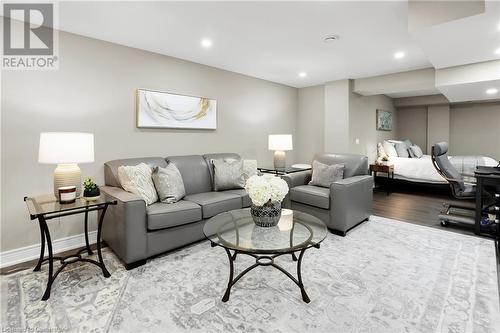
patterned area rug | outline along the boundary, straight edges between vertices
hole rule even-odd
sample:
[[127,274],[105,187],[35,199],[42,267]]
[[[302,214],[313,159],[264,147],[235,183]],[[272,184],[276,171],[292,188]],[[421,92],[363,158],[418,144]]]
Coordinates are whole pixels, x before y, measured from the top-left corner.
[[[151,260],[145,266],[127,272],[110,250],[105,252],[105,262],[113,277],[106,280],[94,265],[78,264],[60,274],[53,287],[50,301],[40,301],[45,286],[47,266],[40,272],[25,271],[2,277],[1,331],[49,330],[55,332],[254,332],[500,332],[500,310],[494,245],[491,241],[377,217],[373,217],[343,238],[330,234],[319,249],[311,249],[306,252],[303,263],[304,283],[311,300],[309,304],[302,302],[298,287],[280,272],[271,267],[259,267],[242,278],[233,288],[230,300],[226,303],[220,302],[228,279],[228,263],[224,249],[210,247],[209,242],[203,242]],[[277,258],[277,263],[294,273],[295,264],[289,256]],[[238,256],[235,270],[240,271],[253,263],[253,258]]]

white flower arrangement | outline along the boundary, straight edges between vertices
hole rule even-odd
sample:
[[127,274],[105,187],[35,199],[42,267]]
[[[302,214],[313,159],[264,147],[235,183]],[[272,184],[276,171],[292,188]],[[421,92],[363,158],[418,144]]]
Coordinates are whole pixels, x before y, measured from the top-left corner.
[[289,190],[287,183],[282,179],[271,175],[259,176],[254,175],[248,179],[246,183],[245,188],[249,195],[251,199],[253,204],[257,206],[262,206],[271,201],[272,203],[281,202],[287,194]]

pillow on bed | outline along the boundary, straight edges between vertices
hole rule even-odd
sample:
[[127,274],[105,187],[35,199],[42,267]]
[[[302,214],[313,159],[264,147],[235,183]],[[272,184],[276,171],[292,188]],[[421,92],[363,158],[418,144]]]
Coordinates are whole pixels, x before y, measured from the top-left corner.
[[394,144],[397,155],[400,157],[409,158],[408,147],[405,142],[399,142]]
[[384,141],[383,143],[383,147],[387,155],[387,156],[392,157],[398,157],[398,154],[395,148],[394,144],[388,141]]
[[409,150],[412,156],[412,157],[417,158],[421,158],[423,155],[423,153],[421,149],[418,145],[412,145]]
[[383,143],[378,143],[377,146],[377,151],[378,157],[382,158],[386,158],[388,157],[386,152],[382,144]]

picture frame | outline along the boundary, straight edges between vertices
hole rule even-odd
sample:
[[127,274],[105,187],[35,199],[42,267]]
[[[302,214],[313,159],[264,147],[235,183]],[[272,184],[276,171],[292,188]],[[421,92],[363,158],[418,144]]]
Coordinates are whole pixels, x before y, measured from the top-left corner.
[[392,131],[393,127],[393,115],[392,111],[383,110],[381,109],[377,109],[376,112],[376,130],[381,131]]
[[217,129],[217,100],[211,98],[179,94],[140,88],[136,90],[136,124],[137,128],[176,129],[192,129],[213,130]]

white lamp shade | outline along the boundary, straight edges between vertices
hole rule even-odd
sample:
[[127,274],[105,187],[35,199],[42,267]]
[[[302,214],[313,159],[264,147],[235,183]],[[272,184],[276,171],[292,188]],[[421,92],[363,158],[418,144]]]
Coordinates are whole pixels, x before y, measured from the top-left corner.
[[45,132],[40,134],[39,157],[39,163],[54,164],[79,163],[88,163],[94,161],[94,137],[92,133],[62,132]]
[[291,150],[293,149],[292,140],[292,135],[290,134],[277,134],[273,135],[269,135],[268,145],[268,149],[271,150],[275,150],[282,151]]

